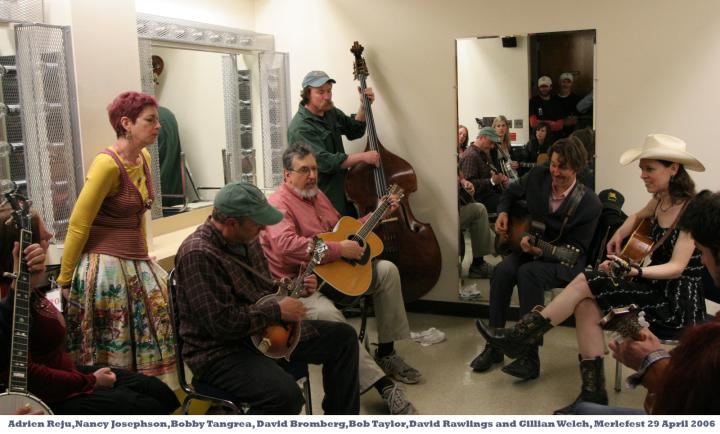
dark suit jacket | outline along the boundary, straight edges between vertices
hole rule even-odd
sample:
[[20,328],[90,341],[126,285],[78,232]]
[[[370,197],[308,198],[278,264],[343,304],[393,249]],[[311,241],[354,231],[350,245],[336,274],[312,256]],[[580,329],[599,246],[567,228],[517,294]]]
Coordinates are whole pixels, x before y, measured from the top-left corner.
[[[542,166],[534,168],[517,182],[511,184],[502,196],[498,208],[498,213],[503,212],[510,214],[514,204],[523,199],[527,204],[528,211],[533,220],[543,222],[546,228],[543,240],[552,241],[558,236],[567,209],[572,191],[554,214],[549,212],[549,201],[552,180],[548,166]],[[588,189],[583,196],[573,216],[567,223],[559,240],[553,244],[558,245],[571,245],[580,249],[581,256],[574,268],[563,267],[566,271],[562,277],[569,281],[584,269],[589,248],[603,206],[594,191]],[[574,189],[578,188],[579,180]]]

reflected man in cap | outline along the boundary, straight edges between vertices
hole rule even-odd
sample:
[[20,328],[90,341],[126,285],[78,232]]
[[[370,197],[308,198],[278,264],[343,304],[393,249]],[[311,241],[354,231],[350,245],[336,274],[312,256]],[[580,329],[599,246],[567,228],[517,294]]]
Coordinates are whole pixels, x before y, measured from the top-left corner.
[[529,121],[533,135],[539,122],[544,121],[550,125],[550,140],[548,143],[552,144],[558,137],[558,134],[564,129],[564,124],[561,107],[556,97],[552,95],[552,79],[547,76],[543,76],[538,79],[537,86],[538,94],[532,97],[529,101]]
[[[265,328],[281,321],[297,322],[306,314],[302,301],[289,297],[282,297],[260,305],[255,304],[260,298],[277,290],[277,285],[272,280],[257,237],[261,230],[282,220],[284,215],[268,203],[263,193],[251,184],[237,182],[226,185],[215,197],[212,215],[183,242],[176,256],[177,304],[180,325],[179,334],[185,342],[182,355],[196,378],[231,395],[235,403],[247,403],[251,414],[298,414],[305,402],[294,378],[275,361],[260,353],[251,342],[250,337],[263,332]],[[300,341],[291,355],[293,360],[323,365],[324,398],[322,406],[326,414],[359,414],[358,360],[357,334],[348,324],[325,321],[302,321]],[[317,283],[315,276],[304,279],[306,296],[314,293]]]
[[[356,114],[349,116],[334,106],[332,99],[332,86],[337,82],[322,71],[311,71],[303,78],[301,98],[298,109],[288,128],[288,143],[304,142],[310,145],[317,159],[319,172],[318,186],[328,197],[341,216],[356,216],[355,210],[345,196],[345,181],[347,170],[360,162],[375,166],[379,166],[379,154],[375,151],[346,154],[343,144],[342,134],[352,141],[363,136],[366,128],[365,113],[362,103]],[[371,87],[363,91],[371,103],[374,101],[374,94]]]
[[576,128],[578,121],[578,114],[577,105],[581,98],[580,96],[572,92],[574,77],[572,73],[568,72],[563,72],[559,77],[560,88],[556,96],[556,98],[561,110],[561,116],[563,120],[563,128],[561,136],[566,137],[570,135]]
[[474,199],[484,205],[489,213],[495,213],[503,189],[508,183],[508,178],[498,170],[499,164],[492,159],[490,151],[501,141],[494,128],[490,127],[482,127],[472,145],[465,152],[460,161],[460,169],[465,180],[473,184],[475,193]]

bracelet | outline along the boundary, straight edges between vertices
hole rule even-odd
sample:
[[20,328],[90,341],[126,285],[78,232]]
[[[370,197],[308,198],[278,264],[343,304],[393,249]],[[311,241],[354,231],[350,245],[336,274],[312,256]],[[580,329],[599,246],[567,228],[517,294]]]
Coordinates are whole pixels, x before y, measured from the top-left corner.
[[642,278],[643,274],[642,268],[640,265],[634,264],[631,266],[636,269],[638,273],[636,277],[641,278]]

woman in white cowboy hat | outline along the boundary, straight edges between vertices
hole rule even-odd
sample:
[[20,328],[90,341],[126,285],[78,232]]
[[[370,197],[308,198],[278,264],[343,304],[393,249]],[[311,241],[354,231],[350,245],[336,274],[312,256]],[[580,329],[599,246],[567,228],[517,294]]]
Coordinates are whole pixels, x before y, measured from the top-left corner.
[[[511,329],[498,331],[479,323],[481,332],[488,342],[501,349],[509,357],[517,357],[531,345],[536,345],[542,335],[575,313],[582,386],[580,396],[570,406],[557,410],[555,414],[573,414],[577,402],[583,401],[607,404],[602,357],[605,351],[604,338],[599,322],[603,315],[612,308],[636,304],[645,312],[645,319],[655,326],[673,330],[704,321],[705,307],[701,284],[701,268],[700,256],[689,233],[679,230],[675,225],[688,201],[695,195],[695,185],[686,170],[704,171],[703,165],[687,151],[685,142],[678,138],[662,134],[652,134],[647,136],[642,147],[629,150],[621,156],[620,163],[625,165],[638,160],[642,179],[652,197],[645,207],[629,217],[613,236],[607,246],[609,259],[599,266],[599,271],[582,272],[544,309],[538,308],[526,315]],[[651,255],[651,265],[631,268],[625,278],[611,277],[610,270],[622,249],[623,243],[642,219],[649,219],[652,224],[651,236],[657,246]]]

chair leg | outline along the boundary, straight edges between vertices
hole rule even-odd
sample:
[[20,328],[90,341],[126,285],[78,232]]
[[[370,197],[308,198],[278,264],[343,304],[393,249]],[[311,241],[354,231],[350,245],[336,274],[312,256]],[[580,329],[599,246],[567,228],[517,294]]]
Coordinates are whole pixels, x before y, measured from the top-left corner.
[[309,374],[304,378],[303,383],[303,393],[305,400],[305,415],[312,415],[312,401],[310,383],[310,378]]
[[620,392],[621,390],[622,374],[622,364],[618,361],[616,361],[616,365],[615,380],[614,389],[616,392]]

